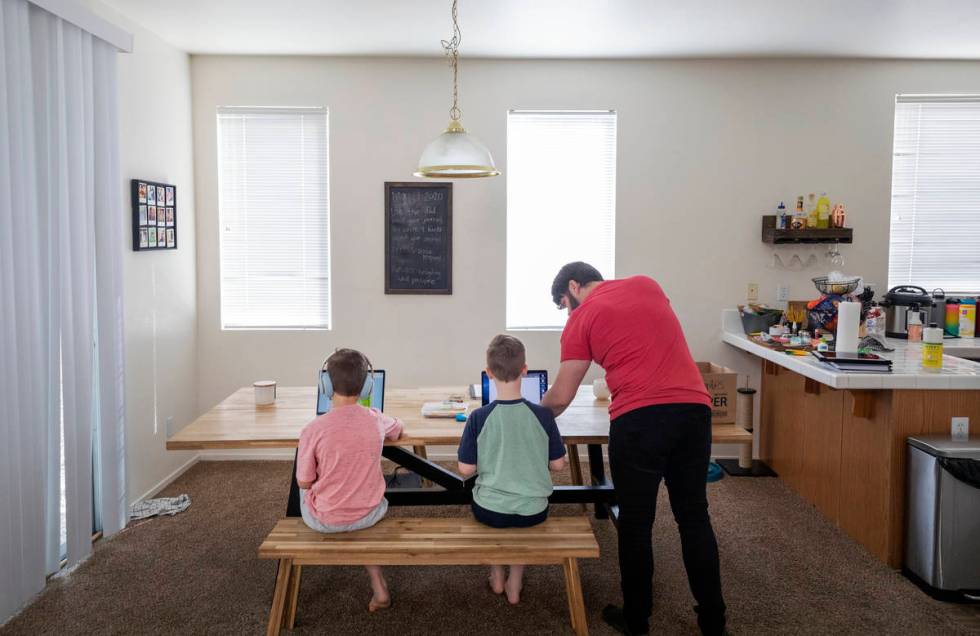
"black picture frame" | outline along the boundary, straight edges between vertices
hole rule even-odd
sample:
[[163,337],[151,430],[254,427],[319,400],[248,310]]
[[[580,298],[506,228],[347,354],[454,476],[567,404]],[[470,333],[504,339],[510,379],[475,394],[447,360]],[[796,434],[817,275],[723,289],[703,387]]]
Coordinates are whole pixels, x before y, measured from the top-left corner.
[[[177,185],[143,179],[131,179],[132,230],[133,251],[177,250]],[[162,195],[162,206],[158,200]],[[163,237],[162,243],[158,238]]]
[[[452,251],[453,235],[452,230],[453,186],[452,182],[385,182],[385,252],[384,256],[385,294],[394,295],[403,294],[440,295],[452,295]],[[446,205],[437,207],[443,208],[440,221],[444,236],[444,243],[438,257],[444,265],[443,275],[446,285],[436,286],[399,286],[392,273],[395,260],[392,249],[393,229],[393,211],[392,196],[405,190],[412,192],[417,191],[424,196],[425,193],[442,193]]]

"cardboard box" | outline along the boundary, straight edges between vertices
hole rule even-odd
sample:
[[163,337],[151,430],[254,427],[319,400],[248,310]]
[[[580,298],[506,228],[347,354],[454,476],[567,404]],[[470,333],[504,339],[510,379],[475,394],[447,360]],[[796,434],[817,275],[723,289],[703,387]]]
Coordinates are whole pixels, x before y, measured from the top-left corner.
[[736,418],[737,380],[737,371],[709,362],[696,362],[706,387],[712,398],[712,423],[734,423]]

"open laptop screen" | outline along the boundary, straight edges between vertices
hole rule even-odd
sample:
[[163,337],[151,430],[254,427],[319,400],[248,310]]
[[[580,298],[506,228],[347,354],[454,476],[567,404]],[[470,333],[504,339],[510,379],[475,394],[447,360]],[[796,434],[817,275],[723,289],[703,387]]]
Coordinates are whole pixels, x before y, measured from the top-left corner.
[[[377,409],[383,411],[384,407],[385,375],[385,370],[375,369],[373,373],[374,380],[372,393],[367,399],[359,401],[363,406],[372,407]],[[316,414],[320,415],[330,410],[331,406],[331,400],[320,391],[320,384],[318,381],[317,388],[317,403]],[[321,370],[321,375],[328,372],[325,370]]]
[[[535,404],[540,404],[542,399],[548,388],[548,381],[547,370],[529,370],[524,378],[522,378],[521,391],[523,398]],[[482,385],[481,400],[483,405],[488,404],[496,399],[497,395],[495,383],[491,381],[487,374],[484,370],[481,374]]]

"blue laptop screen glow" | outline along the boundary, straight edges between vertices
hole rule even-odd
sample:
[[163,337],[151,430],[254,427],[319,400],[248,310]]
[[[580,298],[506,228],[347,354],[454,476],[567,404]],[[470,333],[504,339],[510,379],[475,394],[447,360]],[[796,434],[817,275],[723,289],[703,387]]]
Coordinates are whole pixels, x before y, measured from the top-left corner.
[[[548,379],[546,370],[529,370],[526,376],[522,378],[521,389],[522,397],[527,400],[535,404],[540,404],[542,399],[548,388]],[[481,375],[482,384],[481,399],[481,403],[484,405],[488,404],[497,398],[496,386],[490,379],[485,370]]]
[[[377,369],[373,371],[374,380],[372,394],[367,399],[359,401],[363,406],[372,407],[383,411],[384,405],[385,375],[385,371]],[[331,406],[331,400],[326,397],[320,390],[320,385],[318,382],[317,389],[317,415],[320,415],[330,410]],[[328,373],[325,370],[321,370],[321,375]]]

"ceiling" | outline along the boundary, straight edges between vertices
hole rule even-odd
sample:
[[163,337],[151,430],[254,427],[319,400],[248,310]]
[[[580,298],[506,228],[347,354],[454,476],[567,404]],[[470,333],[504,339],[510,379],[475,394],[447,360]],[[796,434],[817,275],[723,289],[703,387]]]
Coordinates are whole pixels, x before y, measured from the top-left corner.
[[[980,59],[980,0],[460,0],[459,15],[462,29],[461,54],[472,57],[551,58],[736,57],[782,56]],[[181,49],[199,54],[275,54],[439,56],[442,52],[438,41],[451,36],[450,0],[102,0],[116,10]]]

